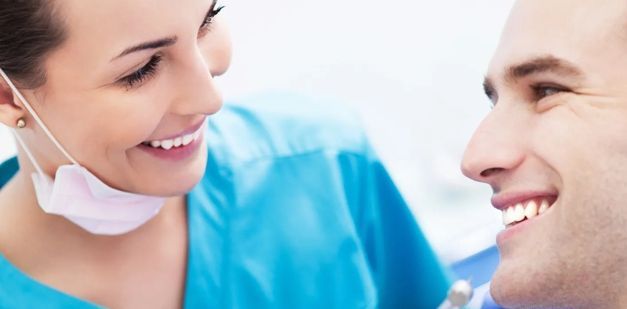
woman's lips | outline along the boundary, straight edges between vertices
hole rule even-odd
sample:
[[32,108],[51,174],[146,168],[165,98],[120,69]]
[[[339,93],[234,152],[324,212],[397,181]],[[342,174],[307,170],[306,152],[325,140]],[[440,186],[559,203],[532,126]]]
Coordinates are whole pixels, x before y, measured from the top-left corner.
[[185,146],[175,147],[168,150],[164,149],[160,147],[156,148],[142,144],[136,147],[160,159],[173,161],[177,161],[182,160],[188,158],[194,154],[199,148],[203,141],[203,134],[201,133],[199,138],[195,140],[189,144]]
[[204,124],[204,120],[200,125],[196,125],[192,129],[188,130],[177,136],[168,139],[156,140],[148,142],[144,142],[136,147],[158,158],[166,160],[176,161],[188,158],[189,157],[196,152],[196,151],[202,143]]
[[147,146],[151,146],[155,148],[161,147],[167,150],[173,147],[178,147],[182,145],[184,146],[187,145],[198,138],[201,132],[205,122],[205,118],[203,120],[180,133],[168,136],[168,137],[158,139],[148,140],[142,143]]

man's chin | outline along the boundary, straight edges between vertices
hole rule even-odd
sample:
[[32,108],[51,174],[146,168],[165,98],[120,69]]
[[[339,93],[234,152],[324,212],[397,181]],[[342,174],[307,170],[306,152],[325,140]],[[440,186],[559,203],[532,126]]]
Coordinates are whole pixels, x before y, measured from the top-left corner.
[[490,294],[495,303],[506,308],[519,308],[522,304],[517,300],[519,297],[516,293],[515,288],[512,286],[503,284],[495,276],[492,280],[490,287]]
[[[498,265],[499,266],[492,279],[490,287],[490,293],[494,301],[498,304],[506,308],[532,308],[543,307],[542,301],[543,295],[540,284],[530,274],[533,272],[524,270],[524,265],[510,265],[508,263]],[[546,290],[545,294],[550,294]]]

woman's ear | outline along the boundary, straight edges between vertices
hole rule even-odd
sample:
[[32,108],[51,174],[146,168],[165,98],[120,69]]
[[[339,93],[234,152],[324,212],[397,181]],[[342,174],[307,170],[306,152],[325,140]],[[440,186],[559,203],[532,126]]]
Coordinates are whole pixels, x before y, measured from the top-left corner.
[[17,96],[15,96],[13,92],[5,80],[0,76],[0,122],[11,128],[16,128],[19,120],[26,116],[26,111],[19,102]]

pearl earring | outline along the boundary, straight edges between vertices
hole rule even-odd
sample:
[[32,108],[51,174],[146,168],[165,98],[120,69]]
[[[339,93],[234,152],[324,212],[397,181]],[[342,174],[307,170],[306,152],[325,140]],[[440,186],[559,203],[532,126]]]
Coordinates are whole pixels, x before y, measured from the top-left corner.
[[18,119],[16,124],[19,129],[22,129],[26,127],[26,121],[22,118],[20,118]]

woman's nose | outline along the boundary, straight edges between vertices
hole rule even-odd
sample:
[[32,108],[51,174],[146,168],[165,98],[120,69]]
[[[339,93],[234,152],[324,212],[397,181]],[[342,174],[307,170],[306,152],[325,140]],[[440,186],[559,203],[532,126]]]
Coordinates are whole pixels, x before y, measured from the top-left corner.
[[172,102],[172,113],[183,115],[200,114],[213,114],[221,109],[223,102],[222,94],[215,82],[214,78],[226,72],[230,63],[230,50],[208,51],[198,47],[194,51],[187,59],[184,64],[176,74],[179,76],[174,79],[176,85],[178,94],[174,102]]

